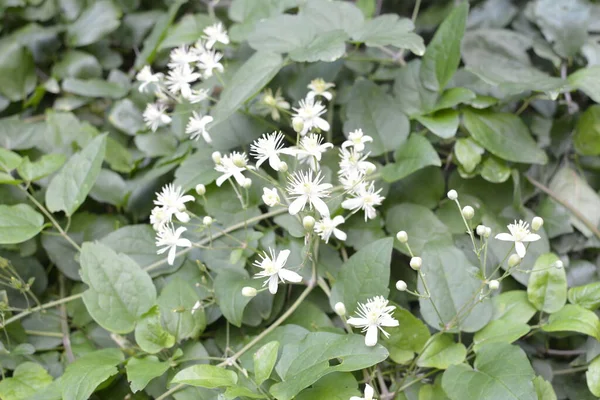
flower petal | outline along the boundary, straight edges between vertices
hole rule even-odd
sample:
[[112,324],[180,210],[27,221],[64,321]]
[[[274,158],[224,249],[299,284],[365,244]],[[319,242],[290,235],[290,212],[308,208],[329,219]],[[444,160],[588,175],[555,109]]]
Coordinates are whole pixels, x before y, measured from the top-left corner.
[[284,280],[284,281],[288,281],[294,283],[298,283],[302,281],[302,276],[293,271],[285,269],[281,269],[278,273],[280,278]]
[[515,242],[515,248],[516,252],[520,258],[524,258],[526,254],[526,249],[525,245],[521,242],[519,241],[520,242]]
[[176,246],[171,246],[170,250],[169,248],[168,256],[167,260],[169,265],[173,265],[176,255]]
[[344,241],[347,239],[347,234],[344,232],[338,229],[334,229],[333,232],[334,236],[339,240]]
[[286,263],[289,256],[291,252],[289,252],[291,251],[286,249],[279,252],[279,253],[276,260],[277,265],[278,265],[282,268]]
[[370,325],[367,330],[365,337],[365,344],[370,347],[374,346],[377,344],[378,336],[378,329],[377,325]]
[[367,385],[366,383],[364,392],[365,398],[366,399],[372,399],[374,395],[374,389],[368,383]]
[[311,198],[311,202],[314,206],[317,211],[321,214],[321,216],[327,217],[331,216],[328,208],[325,202],[319,198],[315,197],[316,198]]
[[531,242],[536,241],[542,238],[541,237],[541,236],[537,234],[531,233],[521,240],[524,242]]
[[511,234],[507,233],[500,233],[495,236],[495,240],[496,239],[504,241],[514,241],[514,237]]
[[353,326],[358,327],[363,327],[368,325],[369,323],[369,321],[363,318],[352,317],[347,320],[347,323]]
[[276,275],[274,275],[270,277],[268,281],[269,292],[272,294],[276,294],[278,289],[278,276]]
[[290,205],[288,210],[290,214],[291,215],[295,215],[299,212],[305,207],[306,201],[307,200],[306,196],[300,196],[294,200]]

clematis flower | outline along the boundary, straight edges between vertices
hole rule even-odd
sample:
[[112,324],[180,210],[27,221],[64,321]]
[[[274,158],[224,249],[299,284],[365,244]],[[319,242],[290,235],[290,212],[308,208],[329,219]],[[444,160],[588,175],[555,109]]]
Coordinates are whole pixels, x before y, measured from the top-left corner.
[[216,181],[217,186],[221,186],[225,181],[232,177],[233,177],[240,186],[244,185],[246,179],[243,174],[244,171],[253,167],[249,166],[247,156],[245,153],[234,152],[227,156],[222,156],[220,162],[215,166],[215,170],[222,173],[222,174]]
[[396,308],[393,306],[388,306],[388,300],[381,296],[377,296],[364,303],[359,303],[357,313],[358,317],[348,318],[348,324],[357,327],[362,328],[362,332],[366,332],[365,339],[366,346],[375,346],[378,340],[378,336],[379,330],[386,338],[390,336],[382,327],[395,327],[399,325],[399,322],[393,318],[392,313]]
[[224,28],[222,23],[219,22],[207,27],[203,31],[206,36],[206,48],[211,49],[217,41],[226,45],[230,43],[227,32]]
[[336,86],[334,83],[325,82],[322,78],[318,78],[311,81],[309,85],[307,86],[310,90],[307,95],[307,98],[313,98],[317,96],[321,96],[330,101],[333,96],[328,90]]
[[300,141],[300,145],[296,148],[291,150],[297,157],[301,163],[308,163],[313,170],[317,170],[317,167],[322,158],[322,154],[332,147],[333,149],[333,144],[329,143],[323,143],[323,136],[314,133],[303,137]]
[[513,224],[509,224],[507,227],[510,233],[501,233],[495,236],[496,239],[503,241],[510,241],[514,242],[515,250],[519,257],[524,258],[526,254],[526,248],[523,242],[533,242],[538,240],[541,238],[540,235],[530,232],[528,223],[521,220],[520,219],[517,223],[516,219]]
[[164,104],[159,103],[151,104],[153,103],[147,105],[145,110],[143,114],[143,118],[147,126],[154,132],[161,126],[168,125],[171,121],[171,117],[165,113],[167,108]]
[[172,69],[168,74],[166,81],[167,89],[174,95],[181,94],[184,98],[188,98],[192,95],[191,83],[197,81],[201,76],[200,74],[193,71],[189,64],[183,64]]
[[200,116],[197,112],[193,111],[186,128],[186,133],[190,135],[190,140],[197,140],[201,135],[206,143],[211,143],[212,139],[206,129],[206,125],[213,121],[213,117],[208,115],[204,116]]
[[295,215],[306,207],[307,202],[311,208],[313,207],[324,217],[329,217],[330,213],[326,203],[321,199],[329,197],[332,185],[328,183],[320,183],[324,180],[319,171],[313,179],[313,171],[304,172],[298,171],[290,178],[287,189],[288,193],[295,198],[289,207],[289,214]]
[[373,138],[363,133],[362,129],[357,129],[356,131],[350,132],[348,136],[348,140],[344,141],[342,144],[342,148],[353,147],[355,151],[360,152],[364,151],[365,147],[365,143],[372,142]]
[[302,281],[302,277],[295,272],[284,268],[285,265],[290,254],[290,250],[282,250],[276,255],[274,249],[269,249],[269,253],[265,252],[261,255],[260,254],[261,260],[254,261],[254,265],[263,270],[256,274],[254,278],[267,278],[264,284],[264,286],[268,285],[269,292],[276,295],[279,282],[284,283],[287,281],[295,283],[298,283]]
[[157,232],[156,243],[156,247],[163,247],[157,251],[157,254],[162,254],[168,251],[168,255],[167,260],[169,265],[173,265],[176,255],[177,247],[191,247],[192,245],[189,239],[181,238],[181,234],[188,229],[184,227],[180,227],[175,230],[172,224],[164,226],[161,230]]
[[342,241],[346,240],[347,236],[346,233],[337,228],[338,225],[342,224],[346,221],[343,216],[337,216],[332,219],[328,217],[324,217],[321,221],[316,222],[314,230],[327,244],[332,234],[338,239]]
[[164,76],[162,73],[154,73],[153,75],[151,68],[148,66],[144,66],[136,75],[136,80],[140,81],[141,83],[138,89],[141,93],[145,92],[147,87],[152,84],[157,84],[161,81]]
[[327,111],[320,101],[315,101],[314,98],[307,97],[306,99],[300,100],[298,108],[292,108],[295,112],[292,119],[301,122],[302,129],[299,132],[301,136],[305,135],[312,129],[316,127],[324,131],[328,131],[330,127],[329,123],[320,116]]
[[365,220],[376,218],[376,213],[375,206],[380,206],[385,197],[379,195],[382,189],[376,191],[373,182],[368,186],[364,186],[359,188],[352,198],[344,200],[342,203],[342,208],[350,210],[354,213],[358,212],[360,210],[364,210],[365,214]]
[[280,202],[280,198],[279,196],[276,188],[271,189],[265,188],[263,188],[263,192],[262,199],[265,204],[270,207],[274,206]]
[[189,222],[189,217],[187,213],[185,213],[186,208],[185,203],[196,199],[190,195],[184,195],[180,186],[175,187],[173,184],[168,184],[163,187],[162,192],[157,193],[157,198],[154,202],[155,205],[162,207],[165,212],[169,214],[169,216],[174,215],[182,222]]
[[280,132],[273,132],[269,134],[264,134],[250,145],[252,155],[257,159],[256,167],[259,168],[264,162],[268,160],[270,166],[276,171],[280,170],[281,161],[278,154],[291,154],[292,150],[290,149],[285,149],[283,143],[284,135]]
[[223,56],[222,54],[213,50],[208,50],[198,56],[198,66],[203,72],[203,78],[209,78],[213,76],[213,72],[216,68],[216,70],[222,73],[224,70],[224,68],[220,61]]

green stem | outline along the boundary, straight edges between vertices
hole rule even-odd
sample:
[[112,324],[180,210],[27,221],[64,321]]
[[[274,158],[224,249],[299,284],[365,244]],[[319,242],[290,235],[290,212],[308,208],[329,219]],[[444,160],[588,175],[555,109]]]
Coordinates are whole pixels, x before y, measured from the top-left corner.
[[79,299],[83,297],[83,293],[79,293],[77,294],[49,302],[22,312],[8,319],[2,324],[0,324],[0,328],[4,328],[11,323],[21,319],[28,315],[29,315],[35,312],[54,307],[75,300]]

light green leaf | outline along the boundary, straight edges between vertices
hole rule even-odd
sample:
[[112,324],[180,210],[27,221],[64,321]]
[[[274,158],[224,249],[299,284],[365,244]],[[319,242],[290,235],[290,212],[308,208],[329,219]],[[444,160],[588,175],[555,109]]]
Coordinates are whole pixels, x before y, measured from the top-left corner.
[[99,325],[112,332],[121,333],[131,332],[139,318],[143,314],[156,303],[156,290],[149,275],[144,271],[130,258],[123,254],[119,254],[104,244],[87,242],[83,244],[80,256],[81,269],[80,273],[83,280],[90,287],[83,295],[83,300],[90,314]]
[[438,111],[428,116],[419,116],[415,117],[419,122],[429,130],[440,138],[447,139],[455,136],[459,125],[459,115],[458,111],[451,109],[447,109]]
[[[281,53],[288,53],[307,45],[312,41],[316,34],[314,26],[311,24],[309,19],[301,15],[294,15],[284,14],[267,19],[256,25],[254,32],[249,35],[248,40],[248,44],[255,50],[269,54],[266,52]],[[241,69],[245,68],[242,65]]]
[[476,98],[476,94],[472,91],[468,89],[461,87],[455,87],[447,90],[442,93],[437,103],[432,111],[435,111],[452,108],[458,105],[463,104],[470,104]]
[[581,286],[573,287],[568,290],[568,299],[570,303],[578,305],[590,310],[594,311],[600,307],[600,282],[593,282],[586,285]]
[[429,44],[423,57],[421,66],[420,77],[425,87],[438,92],[443,90],[453,76],[457,69],[460,62],[460,48],[465,29],[469,7],[468,2],[462,2],[454,7],[438,28],[433,38]]
[[46,205],[51,212],[64,211],[69,217],[75,212],[84,201],[94,184],[100,172],[105,153],[106,143],[106,133],[95,138],[84,148],[80,152],[73,155],[67,162],[59,172],[50,182],[45,197]]
[[211,388],[232,386],[236,384],[238,380],[237,374],[235,372],[211,365],[202,364],[189,367],[182,370],[175,375],[171,381],[171,384],[184,384],[198,387]]
[[33,362],[24,362],[16,367],[11,378],[6,378],[0,381],[0,398],[4,400],[27,400],[38,391],[46,387],[52,383],[53,379],[41,365]]
[[0,169],[9,172],[13,170],[19,166],[23,160],[18,154],[4,148],[0,148]]
[[[435,240],[429,239],[422,250],[422,271],[426,278],[431,298],[419,298],[422,316],[430,326],[438,330],[442,327],[452,322],[453,331],[459,330],[467,332],[475,332],[485,326],[492,316],[492,306],[489,298],[476,303],[469,313],[460,315],[457,320],[458,312],[472,303],[472,299],[477,297],[480,291],[481,281],[473,275],[477,268],[473,266],[465,254],[445,238]],[[418,289],[420,293],[426,293],[422,280],[418,281]],[[409,242],[412,248],[411,235],[409,231]]]
[[23,99],[34,90],[37,81],[33,56],[27,48],[22,46],[16,41],[10,38],[6,38],[0,42],[0,94],[12,101],[18,101]]
[[510,400],[538,400],[537,394],[533,384],[535,374],[524,352],[519,347],[501,343],[481,347],[474,364],[474,369],[467,365],[453,365],[445,371],[442,380],[443,389],[451,400],[479,399]]
[[346,107],[346,114],[347,120],[344,124],[344,132],[350,132],[359,128],[374,139],[369,145],[372,157],[396,150],[408,137],[410,126],[408,118],[402,112],[398,112],[398,106],[392,98],[379,86],[368,80],[357,80],[353,86],[350,95],[350,99]]
[[510,178],[511,174],[511,169],[507,166],[505,162],[493,156],[488,156],[484,161],[481,167],[480,173],[483,178],[488,181],[494,183],[501,183],[506,181]]
[[299,14],[314,27],[318,35],[335,30],[341,30],[345,31],[347,35],[351,35],[356,29],[364,24],[364,17],[359,9],[352,3],[341,1],[330,1],[324,2],[320,0],[310,0],[303,5]]
[[185,339],[197,337],[206,328],[206,317],[204,308],[199,308],[193,314],[191,311],[195,304],[199,299],[198,295],[192,286],[180,277],[173,279],[163,288],[157,301],[161,312],[162,320],[166,330],[175,337],[178,342]]
[[494,320],[504,320],[517,323],[527,323],[537,311],[535,307],[528,300],[527,292],[523,290],[514,290],[512,291],[504,292],[499,295],[492,298],[493,306],[494,310],[493,317]]
[[315,62],[319,61],[332,62],[342,57],[346,50],[346,46],[345,42],[348,38],[348,35],[340,29],[320,34],[304,46],[295,49],[288,54],[292,60],[299,62]]
[[358,389],[358,384],[352,373],[338,372],[334,372],[323,377],[313,384],[311,388],[305,389],[296,396],[296,400],[347,400],[352,397],[361,394]]
[[576,151],[580,154],[585,155],[600,155],[600,105],[591,105],[586,111],[582,113],[577,122],[575,133],[573,140]]
[[34,237],[42,230],[44,222],[43,216],[26,204],[19,204],[12,206],[0,205],[0,244],[10,244],[21,243]]
[[136,56],[134,67],[139,70],[145,65],[153,64],[152,63],[157,54],[158,48],[167,33],[167,29],[171,26],[177,14],[179,9],[186,0],[176,0],[171,3],[167,12],[158,17],[150,33],[146,38],[143,43],[142,51]]
[[142,350],[148,353],[154,354],[166,348],[171,348],[175,343],[175,337],[163,328],[160,311],[158,306],[154,306],[146,313],[142,315],[135,328],[135,340]]
[[403,308],[397,306],[393,314],[394,318],[400,323],[398,327],[385,328],[390,335],[390,338],[382,338],[383,344],[387,347],[390,352],[390,358],[398,363],[403,363],[408,361],[413,358],[414,353],[419,353],[423,348],[430,337],[429,330],[424,323],[409,311]]
[[[338,371],[344,372],[353,371],[372,366],[386,359],[388,355],[387,349],[379,345],[372,347],[365,346],[363,336],[352,334],[342,335],[324,332],[308,333],[301,341],[283,346],[281,358],[276,366],[276,370],[282,381],[271,386],[270,391],[278,400],[290,400],[303,389],[309,386],[327,374]],[[330,366],[329,359],[338,359],[341,363]]]
[[259,288],[261,283],[254,279],[250,279],[245,271],[240,272],[224,270],[219,272],[214,281],[214,290],[216,299],[223,314],[228,321],[237,327],[241,327],[244,309],[252,298],[243,296],[241,292],[244,286],[250,286]]
[[564,268],[558,268],[554,267],[555,263],[560,260],[555,254],[551,253],[540,255],[535,263],[529,279],[527,290],[529,300],[538,310],[550,313],[558,311],[565,305],[567,298],[567,283]]
[[547,160],[546,154],[538,148],[535,142],[532,138],[527,127],[518,116],[511,114],[486,111],[464,110],[464,120],[465,126],[473,138],[481,145],[493,154],[505,160],[522,163],[546,164]]
[[447,396],[442,387],[442,375],[438,375],[435,380],[434,384],[430,385],[424,385],[420,387],[418,395],[418,400],[450,400]]
[[385,14],[368,21],[360,28],[355,31],[352,35],[353,40],[357,42],[363,42],[368,46],[374,47],[391,45],[398,48],[407,49],[419,56],[425,54],[425,47],[423,39],[418,35],[413,32],[415,26],[409,18],[401,18],[396,14]]
[[434,109],[438,98],[438,93],[430,90],[424,87],[419,77],[421,63],[421,59],[414,59],[405,66],[399,69],[396,76],[394,84],[394,95],[399,106],[402,111],[411,117],[426,114]]
[[100,98],[104,98],[106,97],[116,99],[124,97],[128,93],[128,88],[116,83],[107,81],[100,79],[91,79],[85,80],[74,78],[66,78],[62,84],[62,88],[65,92],[87,97]]
[[110,377],[118,373],[117,365],[124,361],[123,353],[118,349],[114,348],[110,348],[91,352],[78,359],[67,367],[64,374],[61,379],[62,383],[62,392],[63,400],[88,400],[96,388],[103,382]]
[[127,184],[121,175],[109,169],[101,169],[101,170],[92,189],[89,194],[90,197],[99,202],[113,205],[120,207],[126,204],[128,195],[131,193],[127,188]]
[[475,334],[473,340],[474,345],[473,349],[477,353],[481,347],[490,343],[512,343],[529,332],[530,328],[528,324],[521,322],[517,322],[505,319],[500,319],[492,321],[482,329]]
[[538,400],[557,400],[557,397],[554,391],[552,384],[540,376],[536,376],[533,381],[535,389],[537,394]]
[[175,172],[175,177],[174,186],[181,186],[184,192],[193,189],[196,185],[201,184],[207,185],[213,182],[221,174],[214,169],[214,162],[211,157],[212,149],[207,147],[199,149],[193,154],[185,159],[177,169]]
[[163,39],[158,48],[159,50],[170,49],[185,44],[189,44],[194,42],[204,35],[203,30],[214,21],[207,14],[186,14],[175,24],[169,28],[165,38]]
[[559,311],[550,315],[548,323],[542,326],[542,329],[547,332],[560,332],[564,331],[575,332],[586,334],[600,340],[600,321],[598,317],[595,313],[580,306],[567,304]]
[[269,378],[277,360],[279,346],[279,342],[273,341],[266,344],[256,351],[253,356],[255,380],[256,384],[260,385]]
[[330,303],[332,307],[338,302],[342,302],[346,307],[350,314],[356,309],[358,302],[364,302],[369,298],[376,296],[382,296],[387,298],[389,291],[390,264],[393,242],[392,237],[379,240],[361,248],[361,249],[351,256],[343,266],[332,288],[330,299]]
[[600,66],[593,66],[585,68],[579,69],[568,77],[568,82],[573,88],[581,90],[595,102],[600,104],[600,84],[597,78],[600,73]]
[[132,358],[126,363],[127,380],[132,383],[130,386],[133,393],[137,392],[145,388],[151,380],[164,374],[170,367],[169,362],[162,362],[155,356],[147,356],[143,358]]
[[89,7],[84,10],[77,20],[67,27],[67,42],[70,46],[75,47],[90,45],[118,28],[120,23],[121,11],[111,0],[103,0],[91,3]]
[[459,138],[455,143],[454,149],[454,153],[461,166],[463,167],[465,171],[469,173],[474,171],[477,166],[481,161],[482,157],[481,156],[485,150],[470,138]]
[[66,161],[66,157],[62,154],[47,154],[42,156],[35,162],[30,161],[27,156],[23,158],[23,162],[17,167],[17,171],[19,174],[25,181],[32,182],[36,181],[50,175],[58,170]]
[[596,357],[589,365],[585,375],[586,375],[587,386],[594,396],[600,397],[600,357]]
[[424,136],[417,134],[412,134],[409,138],[394,154],[395,163],[387,164],[382,171],[382,178],[388,182],[393,182],[402,179],[416,171],[431,165],[441,167],[441,161],[436,151],[429,141]]
[[428,368],[446,369],[452,365],[461,364],[465,359],[467,352],[466,347],[461,343],[456,343],[453,338],[453,335],[449,334],[437,333],[428,340],[416,364],[421,367]]
[[93,78],[100,78],[102,75],[102,67],[97,58],[90,54],[82,51],[74,50],[67,50],[62,56],[59,62],[55,63],[52,70],[52,76],[58,79],[63,79],[69,77],[84,79]]
[[137,108],[135,104],[130,99],[123,99],[122,101],[116,102],[112,108],[108,117],[109,122],[118,129],[128,134],[133,136],[139,131],[145,130],[144,123],[141,110]]

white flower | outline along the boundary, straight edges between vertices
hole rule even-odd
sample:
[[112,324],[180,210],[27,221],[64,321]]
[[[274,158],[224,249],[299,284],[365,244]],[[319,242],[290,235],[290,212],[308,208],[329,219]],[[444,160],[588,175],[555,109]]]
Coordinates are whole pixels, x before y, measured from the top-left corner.
[[168,213],[170,218],[171,215],[175,215],[181,222],[186,222],[190,219],[186,212],[185,214],[186,207],[184,203],[195,200],[193,196],[189,195],[183,195],[182,189],[180,186],[176,187],[172,184],[166,184],[163,188],[161,193],[157,193],[157,198],[154,202],[154,204],[164,209],[164,211]]
[[157,248],[158,247],[164,246],[156,252],[158,254],[162,254],[168,251],[168,255],[167,260],[169,265],[173,265],[176,255],[177,247],[191,247],[192,243],[188,239],[180,238],[181,234],[188,229],[184,227],[180,227],[175,230],[172,224],[163,227],[163,229],[157,232],[156,243]]
[[153,84],[157,84],[161,81],[164,76],[162,73],[157,73],[153,74],[151,69],[149,66],[145,66],[136,74],[136,79],[141,82],[140,87],[139,85],[138,91],[143,93],[148,85]]
[[290,110],[290,105],[281,95],[281,90],[278,88],[274,95],[271,89],[266,89],[261,98],[261,100],[258,106],[258,111],[263,115],[271,114],[271,118],[276,121],[280,120],[280,116],[279,109]]
[[265,252],[260,256],[262,260],[254,262],[254,265],[263,270],[256,274],[254,278],[268,278],[264,283],[264,286],[268,285],[269,292],[273,294],[277,294],[278,284],[280,280],[283,284],[287,281],[295,283],[298,283],[302,281],[302,277],[295,272],[284,268],[287,260],[290,254],[290,250],[283,250],[276,256],[273,249],[269,249],[269,254]]
[[157,206],[152,209],[150,217],[150,222],[154,230],[158,231],[162,229],[167,223],[171,222],[172,214],[164,207]]
[[245,183],[245,178],[242,172],[253,167],[247,166],[247,155],[244,153],[234,152],[227,156],[223,156],[220,161],[220,163],[215,166],[215,170],[223,174],[216,181],[217,186],[221,186],[226,180],[233,176],[237,183],[241,186]]
[[143,118],[147,126],[154,132],[161,126],[168,125],[171,121],[171,117],[166,114],[167,107],[163,104],[157,103],[148,104],[143,114]]
[[223,65],[219,62],[223,56],[222,54],[212,50],[202,53],[198,58],[198,67],[204,71],[203,75],[205,79],[213,76],[213,70],[217,70],[222,73],[224,69]]
[[339,174],[344,175],[349,175],[356,171],[357,172],[363,175],[367,174],[367,173],[376,169],[376,166],[372,163],[366,160],[369,154],[364,155],[354,149],[350,149],[350,150],[342,148],[340,151],[340,160],[339,164],[340,168]]
[[179,92],[185,98],[190,97],[192,93],[190,83],[194,82],[200,78],[200,74],[192,71],[191,67],[187,64],[183,64],[172,69],[168,74],[166,81],[167,88],[172,94],[177,95]]
[[511,241],[515,243],[515,250],[519,257],[522,258],[526,255],[526,248],[523,242],[531,242],[539,240],[541,238],[539,234],[530,233],[528,223],[521,220],[517,222],[515,219],[514,223],[507,226],[510,233],[501,233],[495,236],[496,239],[504,241]]
[[265,188],[263,188],[263,192],[262,199],[263,201],[267,206],[272,207],[278,204],[281,201],[276,188],[271,189]]
[[225,29],[222,23],[219,22],[207,27],[203,31],[206,36],[207,41],[206,44],[206,48],[211,49],[217,41],[226,45],[229,44],[229,38]]
[[284,135],[280,132],[273,132],[269,134],[264,134],[250,145],[252,155],[257,159],[256,167],[258,168],[268,159],[270,167],[277,171],[280,169],[281,161],[278,154],[282,153],[287,154],[292,154],[292,149],[283,149],[284,143],[283,144]]
[[190,103],[195,104],[200,102],[208,98],[209,94],[209,93],[208,89],[197,89],[199,90],[192,89],[190,94],[188,95],[190,96],[185,97]]
[[362,152],[365,148],[365,143],[373,141],[372,137],[368,136],[363,133],[362,129],[358,129],[348,134],[348,140],[342,143],[342,148],[353,147],[356,152]]
[[385,198],[379,195],[381,189],[376,191],[373,182],[367,187],[363,187],[357,192],[353,198],[347,199],[342,202],[342,208],[350,210],[354,213],[362,209],[365,213],[365,220],[376,218],[376,211],[374,207],[380,205]]
[[168,63],[168,67],[173,69],[178,67],[185,66],[189,66],[189,64],[197,61],[197,56],[194,52],[188,51],[188,49],[184,44],[179,47],[174,49],[170,53],[170,62]]
[[314,98],[307,98],[299,101],[299,108],[292,108],[296,112],[293,116],[295,119],[300,120],[303,124],[302,129],[299,134],[303,136],[313,128],[316,127],[324,131],[328,131],[330,127],[329,123],[324,119],[319,117],[326,112],[326,109],[319,100],[315,102]]
[[323,139],[321,135],[317,134],[311,134],[301,139],[299,147],[296,149],[292,150],[296,155],[298,159],[301,163],[308,163],[313,170],[317,170],[317,164],[321,161],[322,153],[326,152],[329,148],[333,148],[332,143],[323,143]]
[[213,121],[213,117],[208,115],[201,117],[198,113],[194,111],[191,118],[190,118],[186,127],[186,133],[190,135],[190,140],[197,140],[201,135],[205,142],[209,143],[213,142],[209,134],[206,129],[206,125]]
[[313,79],[308,86],[308,89],[310,89],[309,93],[307,94],[307,98],[313,98],[317,96],[322,96],[330,101],[332,98],[332,94],[328,90],[336,86],[335,84],[326,82],[321,78]]
[[346,233],[337,228],[338,225],[342,224],[346,221],[343,216],[337,216],[332,219],[325,217],[321,220],[315,223],[314,231],[318,234],[327,244],[332,234],[338,239],[342,241],[346,240],[347,236]]
[[368,346],[373,346],[377,343],[378,337],[378,331],[381,331],[386,338],[390,335],[381,327],[395,327],[399,325],[398,321],[392,317],[392,313],[396,307],[388,305],[388,301],[380,295],[368,300],[365,304],[358,303],[357,317],[348,319],[348,324],[357,327],[362,328],[362,332],[366,332],[365,343]]
[[330,213],[326,204],[321,198],[329,196],[332,185],[328,183],[321,183],[323,179],[319,171],[313,179],[313,172],[309,170],[307,174],[299,170],[290,178],[287,189],[289,194],[296,197],[289,207],[289,214],[295,215],[305,208],[306,204],[309,203],[310,207],[314,207],[323,217],[329,217]]
[[364,174],[357,170],[352,170],[344,174],[339,176],[339,180],[343,187],[345,191],[349,193],[354,194],[366,189],[366,183],[364,180]]
[[351,400],[377,400],[373,397],[374,395],[374,389],[368,384],[365,385],[364,393],[364,397],[353,396],[349,399]]

